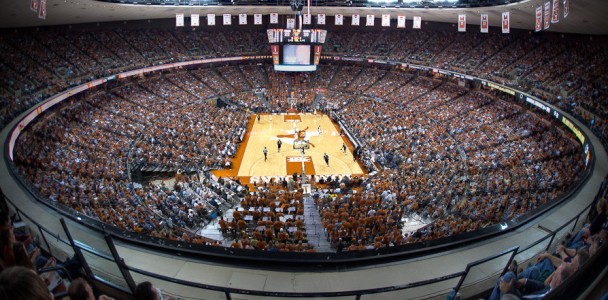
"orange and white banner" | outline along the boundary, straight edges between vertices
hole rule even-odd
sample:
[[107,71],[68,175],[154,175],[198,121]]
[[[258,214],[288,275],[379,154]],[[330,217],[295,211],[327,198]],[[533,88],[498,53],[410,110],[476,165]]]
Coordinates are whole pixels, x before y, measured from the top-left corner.
[[176,14],[176,26],[179,27],[183,27],[184,25],[184,14]]
[[343,15],[341,14],[336,14],[335,17],[335,25],[343,25]]
[[279,45],[271,45],[271,51],[273,59],[273,64],[278,64],[280,63],[279,58]]
[[324,14],[318,14],[317,21],[317,25],[325,25],[326,23],[326,15]]
[[502,15],[502,33],[510,33],[510,16],[509,12],[503,12]]
[[231,22],[231,14],[223,14],[223,25],[229,25],[233,24]]
[[39,2],[39,0],[30,0],[30,9],[35,12],[38,12]]
[[414,16],[413,19],[413,29],[421,29],[421,16]]
[[480,32],[483,33],[488,33],[489,31],[489,22],[488,15],[486,14],[481,14],[480,27]]
[[459,14],[458,17],[458,32],[466,32],[466,15],[464,14]]
[[373,26],[375,25],[374,20],[375,22],[375,16],[373,15],[367,15],[366,18],[366,26]]
[[207,25],[210,26],[215,26],[216,22],[215,21],[215,14],[207,14]]
[[553,5],[551,23],[558,23],[559,21],[559,0],[553,0]]
[[382,27],[390,27],[390,14],[383,14],[382,17],[382,21],[381,23]]
[[568,16],[569,12],[569,0],[563,0],[564,10],[564,18],[566,18]]
[[397,28],[406,28],[406,16],[402,15],[399,15],[397,18]]
[[192,27],[196,27],[200,25],[200,18],[199,14],[191,14],[191,25]]
[[354,26],[359,26],[360,16],[358,14],[354,14],[353,16],[352,14],[351,21],[351,25]]
[[536,8],[536,14],[535,16],[536,20],[535,27],[535,31],[538,32],[542,30],[542,19],[543,15],[542,10],[542,6],[540,6]]
[[549,29],[550,25],[550,20],[551,12],[550,14],[551,5],[550,1],[546,1],[544,7],[544,30]]
[[239,14],[239,25],[247,25],[247,14]]
[[278,24],[278,13],[271,13],[270,16],[270,24]]
[[46,7],[46,0],[40,0],[39,4],[38,17],[38,18],[42,19],[46,19],[47,12]]
[[315,45],[314,48],[314,65],[318,65],[320,61],[320,57],[322,46],[320,45]]
[[262,14],[254,14],[254,25],[262,25]]
[[303,14],[303,21],[302,21],[304,25],[311,25],[312,23],[312,16],[309,14]]

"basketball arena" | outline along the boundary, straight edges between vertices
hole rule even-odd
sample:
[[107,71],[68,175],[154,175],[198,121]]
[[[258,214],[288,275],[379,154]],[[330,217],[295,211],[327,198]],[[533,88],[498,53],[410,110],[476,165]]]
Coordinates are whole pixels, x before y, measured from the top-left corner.
[[[8,14],[2,24],[0,60],[3,72],[2,165],[0,172],[4,212],[8,212],[16,240],[1,241],[6,250],[23,239],[25,249],[41,248],[41,255],[64,267],[78,260],[77,276],[87,279],[96,296],[104,294],[116,299],[139,299],[140,283],[151,282],[153,294],[168,299],[500,299],[495,295],[552,299],[600,299],[606,292],[606,144],[606,74],[608,51],[599,13],[608,9],[601,4],[591,18],[585,4],[566,1],[486,1],[437,1],[382,3],[260,3],[233,1],[229,3],[124,3],[87,0],[82,3],[45,0],[11,6],[8,11],[31,14],[31,21],[17,21]],[[572,266],[568,258],[553,264],[561,282],[546,281],[540,296],[518,287],[497,289],[507,275],[528,276],[546,254],[578,256],[580,246],[591,254],[583,263]],[[73,279],[65,277],[49,289],[56,299],[66,299]],[[20,266],[13,254],[3,258],[3,270]],[[43,276],[64,273],[32,265]]]

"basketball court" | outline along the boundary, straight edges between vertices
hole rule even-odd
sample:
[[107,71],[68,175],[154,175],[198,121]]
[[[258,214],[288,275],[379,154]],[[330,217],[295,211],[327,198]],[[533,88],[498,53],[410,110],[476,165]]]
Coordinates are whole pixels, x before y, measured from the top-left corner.
[[[352,148],[348,142],[340,135],[339,131],[327,115],[313,114],[275,114],[273,115],[261,115],[258,122],[257,116],[253,116],[253,123],[241,147],[245,147],[240,164],[234,164],[239,167],[237,176],[242,178],[251,177],[283,177],[295,173],[301,174],[303,164],[307,175],[362,175],[364,172],[357,162],[353,160]],[[267,147],[267,160],[264,159],[263,147]],[[283,144],[279,152],[277,143],[280,139]],[[324,159],[325,152],[329,158],[329,166]],[[342,148],[343,142],[348,145],[345,153]],[[302,149],[294,149],[294,142],[297,148],[305,148],[303,154]]]

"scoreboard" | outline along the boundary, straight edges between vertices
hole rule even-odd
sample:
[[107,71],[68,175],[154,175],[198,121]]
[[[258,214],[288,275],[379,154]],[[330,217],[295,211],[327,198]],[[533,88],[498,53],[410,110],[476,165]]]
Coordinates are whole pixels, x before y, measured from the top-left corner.
[[293,71],[297,72],[306,71],[315,71],[320,60],[322,45],[325,41],[327,31],[315,29],[268,29],[267,32],[272,54],[274,67],[275,71]]

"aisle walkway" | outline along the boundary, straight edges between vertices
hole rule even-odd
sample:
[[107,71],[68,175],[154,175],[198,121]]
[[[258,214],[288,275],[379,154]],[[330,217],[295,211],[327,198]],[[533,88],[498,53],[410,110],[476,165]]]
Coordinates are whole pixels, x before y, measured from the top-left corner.
[[315,249],[319,252],[332,252],[334,251],[331,247],[329,242],[326,238],[323,228],[321,225],[321,217],[318,210],[316,206],[313,198],[309,196],[304,198],[304,218],[306,227],[306,231],[308,239],[308,243],[314,245]]

